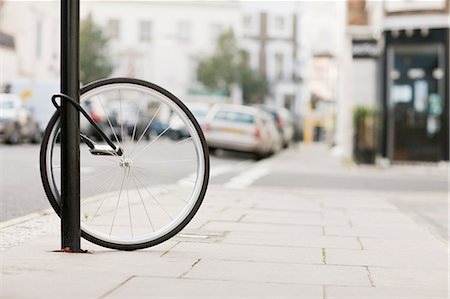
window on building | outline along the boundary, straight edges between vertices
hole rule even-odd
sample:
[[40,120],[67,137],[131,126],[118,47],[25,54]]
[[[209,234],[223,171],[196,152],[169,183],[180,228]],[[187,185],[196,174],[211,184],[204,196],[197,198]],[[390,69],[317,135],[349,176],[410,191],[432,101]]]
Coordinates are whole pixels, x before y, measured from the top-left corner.
[[185,21],[182,21],[177,24],[177,37],[179,41],[186,42],[190,41],[191,35],[191,25],[189,22]]
[[278,30],[283,30],[285,25],[285,21],[283,17],[280,16],[275,18],[275,28]]
[[115,39],[119,38],[120,32],[120,24],[119,20],[115,19],[110,19],[108,22],[108,31],[111,38]]
[[277,78],[282,78],[284,73],[284,55],[281,53],[276,53],[275,56],[275,74]]
[[152,37],[152,22],[150,21],[140,21],[139,27],[139,40],[143,42],[147,42],[151,41]]
[[251,28],[252,20],[251,16],[249,15],[245,15],[243,18],[243,24],[244,28],[248,29]]
[[39,58],[42,56],[42,43],[43,33],[42,26],[43,28],[42,20],[38,20],[36,26],[36,57]]

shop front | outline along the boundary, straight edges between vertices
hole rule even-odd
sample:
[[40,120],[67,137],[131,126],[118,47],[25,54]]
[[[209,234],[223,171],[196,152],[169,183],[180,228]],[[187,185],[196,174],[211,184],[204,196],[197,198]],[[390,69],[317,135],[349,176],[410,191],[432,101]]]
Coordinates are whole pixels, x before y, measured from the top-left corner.
[[384,36],[385,47],[384,54],[384,71],[383,130],[383,141],[381,150],[384,156],[393,161],[438,161],[449,160],[449,28],[442,28],[424,29],[418,29],[385,31]]

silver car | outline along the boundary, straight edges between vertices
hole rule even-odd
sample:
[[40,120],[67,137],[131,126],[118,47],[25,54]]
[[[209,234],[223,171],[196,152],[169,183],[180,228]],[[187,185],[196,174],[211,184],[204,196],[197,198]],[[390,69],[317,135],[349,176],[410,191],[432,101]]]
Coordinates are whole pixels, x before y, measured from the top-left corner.
[[255,154],[257,158],[262,158],[276,152],[280,146],[280,137],[270,116],[265,112],[257,108],[239,105],[219,104],[211,108],[205,119],[203,127],[204,133],[209,147],[212,152],[216,149],[222,149],[242,152],[246,152]]
[[41,132],[37,121],[32,114],[30,110],[23,105],[18,95],[12,94],[0,94],[0,139],[6,143],[15,144],[25,141],[29,141],[33,143],[38,143],[41,139]]

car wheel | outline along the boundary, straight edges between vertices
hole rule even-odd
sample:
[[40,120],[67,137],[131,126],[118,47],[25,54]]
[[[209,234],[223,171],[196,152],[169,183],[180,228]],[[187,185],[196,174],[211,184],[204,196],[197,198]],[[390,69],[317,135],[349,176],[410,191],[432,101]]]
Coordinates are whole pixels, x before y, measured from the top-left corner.
[[213,147],[209,147],[209,149],[208,147],[210,155],[215,155],[217,151],[217,149]]
[[261,154],[263,153],[255,152],[254,155],[254,159],[257,161],[264,159],[267,155]]
[[10,135],[6,140],[7,143],[10,144],[17,144],[21,141],[21,137],[20,132],[18,127],[15,127],[11,134]]
[[38,130],[31,139],[31,143],[36,144],[40,143],[42,139],[42,135]]

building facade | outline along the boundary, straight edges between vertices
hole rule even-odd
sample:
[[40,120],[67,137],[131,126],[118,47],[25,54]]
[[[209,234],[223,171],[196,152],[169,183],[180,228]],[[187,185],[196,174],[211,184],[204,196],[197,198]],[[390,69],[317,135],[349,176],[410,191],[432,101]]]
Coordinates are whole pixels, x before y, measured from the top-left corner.
[[402,1],[395,3],[386,2],[383,8],[385,16],[383,30],[383,71],[382,75],[383,97],[383,119],[381,148],[383,156],[395,161],[436,161],[449,160],[449,58],[450,0],[425,2],[421,1],[412,1],[415,5]]
[[91,14],[94,21],[104,28],[111,38],[110,49],[115,71],[112,76],[124,76],[138,78],[153,82],[169,90],[179,97],[185,99],[189,98],[189,92],[194,86],[197,81],[196,70],[200,60],[214,51],[218,35],[227,30],[232,29],[239,35],[239,7],[236,1],[173,1],[159,2],[149,1],[133,2],[132,6],[126,1],[116,1],[113,6],[109,1],[91,1],[82,3],[82,17]]
[[[345,76],[349,90],[349,112],[359,108],[375,110],[377,115],[374,149],[378,156],[394,162],[407,161],[440,161],[449,159],[449,50],[450,5],[448,0],[425,1],[372,1],[350,0],[348,6],[347,44],[352,56],[347,65]],[[354,130],[351,136],[347,136],[346,141],[354,144]]]
[[241,45],[249,54],[251,67],[256,70],[268,80],[271,90],[271,95],[267,98],[261,100],[279,107],[284,107],[297,114],[301,113],[302,107],[302,83],[303,81],[301,69],[301,38],[300,27],[301,19],[299,2],[282,2],[278,5],[268,2],[241,2],[242,16],[242,28]]
[[[2,56],[7,54],[9,58],[3,57],[4,61],[2,67],[2,72],[6,73],[3,67],[14,68],[10,73],[5,75],[5,80],[50,80],[59,78],[60,52],[60,46],[59,42],[60,38],[60,10],[59,1],[5,1],[0,9],[0,32],[11,37],[14,41],[14,46],[15,58],[10,52],[11,48],[2,51]],[[9,74],[16,74],[13,77]]]

